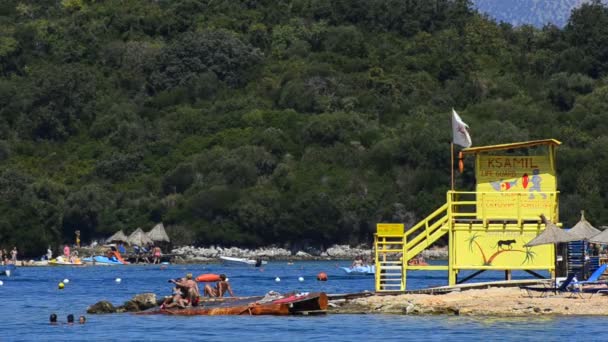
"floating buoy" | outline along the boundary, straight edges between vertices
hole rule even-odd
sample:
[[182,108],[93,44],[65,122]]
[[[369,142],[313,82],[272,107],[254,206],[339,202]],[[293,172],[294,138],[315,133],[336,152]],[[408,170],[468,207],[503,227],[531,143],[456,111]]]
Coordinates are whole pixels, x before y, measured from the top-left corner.
[[324,272],[320,272],[317,276],[317,280],[320,281],[327,281],[328,279],[327,274]]
[[116,278],[115,281],[117,283],[121,283],[121,278]]
[[64,289],[65,285],[63,282],[60,282],[58,285],[58,289]]
[[220,275],[216,274],[202,274],[198,276],[194,279],[198,282],[216,282],[221,281]]
[[65,278],[63,281],[64,284],[68,284],[69,283],[69,279]]
[[303,283],[304,279],[303,277],[299,277],[298,279],[301,283],[302,281]]
[[0,281],[0,286],[3,286],[3,281]]
[[278,277],[276,277],[275,280],[275,282],[279,282],[282,280]]

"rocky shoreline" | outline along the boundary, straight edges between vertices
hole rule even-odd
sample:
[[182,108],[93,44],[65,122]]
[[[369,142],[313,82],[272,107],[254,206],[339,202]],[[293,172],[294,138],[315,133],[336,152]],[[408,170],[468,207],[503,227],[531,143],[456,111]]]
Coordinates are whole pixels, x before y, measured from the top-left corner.
[[[380,295],[368,293],[354,294],[346,296],[335,295],[330,298],[328,314],[388,314],[411,315],[449,315],[472,316],[513,317],[548,316],[571,315],[608,315],[608,296],[600,294],[592,297],[588,294],[583,298],[566,294],[546,297],[528,297],[525,292],[516,287],[501,287],[485,289],[473,289],[464,291],[430,295],[426,294]],[[163,299],[158,299],[154,293],[145,293],[137,295],[117,308],[107,301],[101,301],[91,306],[86,310],[90,314],[137,312],[157,307]]]
[[[192,263],[201,262],[211,262],[216,260],[221,256],[270,260],[351,260],[358,256],[373,258],[373,250],[366,246],[352,247],[345,245],[335,245],[324,251],[313,250],[293,252],[284,248],[272,247],[264,247],[256,249],[243,249],[235,247],[215,247],[217,246],[204,247],[184,246],[175,248],[171,250],[171,254],[176,255],[176,262]],[[443,247],[438,247],[425,250],[421,254],[426,259],[447,259],[447,248]]]

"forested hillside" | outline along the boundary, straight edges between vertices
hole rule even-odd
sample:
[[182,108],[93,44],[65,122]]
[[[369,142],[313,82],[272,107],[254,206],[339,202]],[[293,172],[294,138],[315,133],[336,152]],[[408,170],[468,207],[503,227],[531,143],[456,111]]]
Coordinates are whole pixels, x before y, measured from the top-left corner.
[[[558,151],[561,216],[566,225],[578,221],[578,211],[586,208],[587,218],[596,225],[608,224],[608,133],[608,87],[604,78],[608,69],[608,9],[600,4],[585,5],[574,13],[564,30],[549,26],[542,29],[499,25],[472,10],[470,1],[320,0],[3,0],[0,7],[0,246],[17,245],[24,253],[39,254],[47,245],[73,240],[75,230],[80,229],[84,242],[124,229],[127,233],[140,226],[147,230],[162,220],[176,243],[254,246],[270,244],[323,247],[333,243],[370,242],[377,221],[413,223],[444,203],[450,183],[450,111],[453,106],[469,125],[475,146],[553,137],[565,143]],[[472,166],[456,180],[459,189],[473,187]]]

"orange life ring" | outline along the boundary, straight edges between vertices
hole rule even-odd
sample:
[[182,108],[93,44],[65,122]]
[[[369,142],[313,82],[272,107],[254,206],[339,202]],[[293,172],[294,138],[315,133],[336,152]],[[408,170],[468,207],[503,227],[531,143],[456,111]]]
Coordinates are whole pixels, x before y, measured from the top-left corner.
[[458,168],[460,173],[462,174],[464,170],[463,153],[461,152],[459,152],[458,159]]
[[213,282],[220,281],[221,279],[219,275],[215,274],[202,274],[198,276],[194,279],[198,282]]

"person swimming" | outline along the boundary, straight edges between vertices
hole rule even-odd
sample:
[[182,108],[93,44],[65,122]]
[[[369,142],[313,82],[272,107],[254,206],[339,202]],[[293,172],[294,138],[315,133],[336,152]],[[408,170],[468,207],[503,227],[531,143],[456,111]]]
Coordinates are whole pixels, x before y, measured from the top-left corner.
[[52,313],[49,318],[50,324],[52,325],[56,325],[58,324],[57,319],[57,315],[54,313]]

